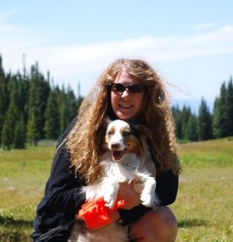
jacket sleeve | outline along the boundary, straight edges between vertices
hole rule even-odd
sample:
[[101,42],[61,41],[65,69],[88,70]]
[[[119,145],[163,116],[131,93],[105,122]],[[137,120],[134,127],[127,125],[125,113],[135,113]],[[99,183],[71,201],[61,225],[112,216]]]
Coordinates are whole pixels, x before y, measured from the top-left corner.
[[157,175],[156,180],[157,182],[156,191],[159,201],[159,205],[164,206],[166,206],[173,203],[176,199],[178,188],[178,175],[176,175],[170,170],[168,170]]
[[75,118],[68,127],[65,132],[61,140],[60,144],[58,144],[58,148],[54,157],[49,179],[46,186],[46,190],[47,200],[50,206],[56,211],[65,213],[69,211],[69,213],[75,213],[81,206],[85,201],[85,195],[81,192],[81,188],[85,183],[76,176],[75,177],[74,169],[71,169],[70,165],[71,165],[69,158],[69,154],[67,150],[64,145],[65,144],[60,145],[64,139],[68,134],[76,121]]

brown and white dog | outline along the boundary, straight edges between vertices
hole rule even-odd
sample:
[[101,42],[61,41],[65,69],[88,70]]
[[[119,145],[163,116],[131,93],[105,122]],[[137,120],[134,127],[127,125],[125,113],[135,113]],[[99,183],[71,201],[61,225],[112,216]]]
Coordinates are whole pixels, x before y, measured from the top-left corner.
[[[146,138],[146,129],[143,125],[137,126],[133,126],[122,120],[108,121],[105,137],[105,142],[106,150],[100,162],[100,165],[103,171],[103,175],[100,180],[96,181],[94,184],[83,187],[83,191],[85,192],[87,202],[97,198],[103,197],[107,207],[111,209],[115,204],[120,183],[125,182],[132,182],[136,191],[141,194],[140,197],[143,205],[149,207],[155,207],[159,202],[155,192],[156,186],[155,175],[156,171],[154,162],[152,161]],[[119,242],[128,241],[126,229],[117,223],[112,224],[96,231],[82,229],[80,225],[76,223],[71,236],[69,242]]]

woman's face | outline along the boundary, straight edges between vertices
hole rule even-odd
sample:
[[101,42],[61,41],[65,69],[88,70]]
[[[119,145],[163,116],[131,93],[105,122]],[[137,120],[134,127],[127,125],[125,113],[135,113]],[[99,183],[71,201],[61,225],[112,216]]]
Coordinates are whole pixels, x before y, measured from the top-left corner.
[[[135,77],[131,76],[123,69],[118,75],[115,80],[111,89],[111,105],[113,110],[115,114],[118,118],[123,120],[127,120],[131,119],[135,117],[140,113],[142,106],[143,98],[144,94],[144,90],[140,83]],[[126,86],[128,86],[137,84],[140,86],[128,87],[124,88],[124,86],[117,84],[122,84]],[[132,88],[133,90],[130,89]]]

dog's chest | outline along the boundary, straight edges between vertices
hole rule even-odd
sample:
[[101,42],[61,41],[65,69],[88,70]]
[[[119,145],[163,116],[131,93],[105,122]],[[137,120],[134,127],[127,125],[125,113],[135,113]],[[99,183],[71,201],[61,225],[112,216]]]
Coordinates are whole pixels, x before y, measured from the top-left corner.
[[102,167],[104,172],[104,176],[107,177],[108,177],[119,182],[123,182],[127,180],[127,181],[132,180],[135,178],[135,174],[136,170],[135,167],[123,166],[123,165],[119,163],[109,162],[104,161],[100,163]]

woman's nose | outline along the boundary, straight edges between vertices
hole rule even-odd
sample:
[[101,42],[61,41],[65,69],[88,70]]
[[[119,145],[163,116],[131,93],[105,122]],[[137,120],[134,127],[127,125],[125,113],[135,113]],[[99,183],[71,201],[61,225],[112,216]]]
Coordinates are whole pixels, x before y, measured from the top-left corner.
[[130,94],[130,93],[127,88],[121,93],[122,98],[123,97],[131,95]]

